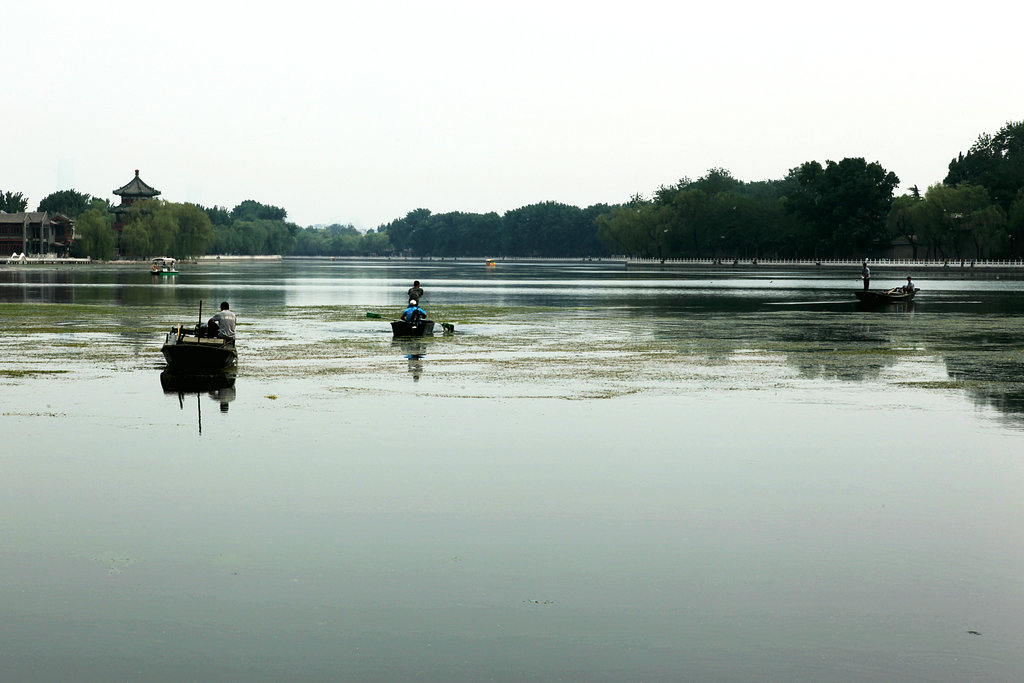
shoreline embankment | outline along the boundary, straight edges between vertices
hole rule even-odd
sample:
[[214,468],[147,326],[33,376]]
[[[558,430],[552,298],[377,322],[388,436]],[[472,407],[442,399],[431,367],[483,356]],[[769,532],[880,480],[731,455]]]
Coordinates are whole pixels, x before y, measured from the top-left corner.
[[[393,256],[346,256],[342,257],[262,255],[207,255],[198,257],[177,260],[180,265],[198,265],[231,262],[278,262],[289,259],[370,261],[399,263],[408,262],[490,262],[498,265],[504,263],[597,263],[620,265],[625,269],[660,270],[688,270],[723,269],[746,272],[761,270],[827,271],[852,270],[859,272],[864,260],[856,259],[739,259],[681,258],[667,259],[626,257],[621,255],[608,257],[487,257]],[[1024,260],[868,259],[867,262],[873,273],[902,271],[907,273],[926,272],[970,273],[975,272],[1024,272]],[[0,269],[40,266],[84,266],[131,267],[150,264],[151,260],[99,260],[98,259],[45,256],[12,258],[0,262]]]

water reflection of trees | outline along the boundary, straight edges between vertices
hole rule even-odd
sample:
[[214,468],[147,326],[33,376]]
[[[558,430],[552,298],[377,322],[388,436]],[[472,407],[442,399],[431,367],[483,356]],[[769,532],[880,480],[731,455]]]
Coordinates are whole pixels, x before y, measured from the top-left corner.
[[107,267],[97,265],[62,267],[27,266],[0,268],[0,303],[52,303],[124,306],[145,306],[164,305],[193,307],[201,300],[217,303],[225,298],[224,289],[229,286],[235,292],[241,288],[254,289],[260,303],[269,306],[284,306],[287,302],[285,288],[254,286],[250,284],[267,275],[258,265],[244,271],[245,263],[233,271],[221,266],[190,266],[179,276],[158,278],[152,276],[147,264],[126,264]]
[[73,303],[73,289],[70,285],[73,281],[73,274],[70,268],[40,270],[30,266],[22,266],[0,270],[0,303]]
[[[954,315],[860,314],[819,312],[761,314],[731,313],[689,317],[672,324],[663,321],[656,335],[660,343],[672,346],[687,355],[704,357],[713,362],[728,362],[738,351],[760,350],[778,356],[803,379],[857,382],[876,380],[890,373],[891,368],[910,359],[928,358],[943,362],[948,382],[938,382],[944,387],[961,389],[976,403],[992,407],[1016,419],[1024,417],[1024,362],[1017,350],[1024,323],[1016,318]],[[937,386],[925,381],[922,386]]]
[[[787,365],[795,369],[801,378],[858,381],[877,378],[883,370],[905,359],[907,353],[885,329],[849,316],[820,313],[812,317],[805,314],[785,315],[741,314],[719,315],[687,320],[684,326],[687,333],[676,338],[673,344],[685,352],[715,360],[727,359],[739,350],[756,349],[783,356]],[[678,328],[662,330],[659,336],[663,339],[671,336]]]
[[989,358],[990,354],[974,353],[951,354],[944,357],[948,375],[952,379],[962,384],[976,405],[984,405],[993,407],[1002,413],[1024,418],[1024,382],[1022,376],[1024,365],[1020,360],[1006,359],[1000,360]]

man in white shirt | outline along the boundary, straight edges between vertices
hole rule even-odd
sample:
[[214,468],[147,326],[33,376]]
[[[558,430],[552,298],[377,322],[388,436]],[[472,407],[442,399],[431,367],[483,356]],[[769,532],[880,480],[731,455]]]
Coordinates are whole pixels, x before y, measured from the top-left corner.
[[234,313],[229,310],[229,305],[227,301],[220,303],[220,311],[211,318],[210,323],[215,323],[217,326],[217,336],[229,340],[234,341],[236,328],[236,317]]

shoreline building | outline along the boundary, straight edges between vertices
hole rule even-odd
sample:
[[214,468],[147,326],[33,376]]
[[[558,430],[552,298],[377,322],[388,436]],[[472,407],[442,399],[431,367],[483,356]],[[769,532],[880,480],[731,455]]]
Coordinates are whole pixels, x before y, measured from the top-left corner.
[[8,213],[0,212],[0,252],[1,256],[24,254],[44,255],[53,254],[65,256],[69,253],[71,244],[74,238],[74,222],[69,217],[59,213],[51,215],[44,211]]

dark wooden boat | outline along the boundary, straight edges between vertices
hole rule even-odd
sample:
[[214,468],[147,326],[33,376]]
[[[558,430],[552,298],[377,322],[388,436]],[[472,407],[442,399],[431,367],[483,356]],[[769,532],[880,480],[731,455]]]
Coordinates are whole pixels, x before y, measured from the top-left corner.
[[906,292],[901,288],[894,288],[889,290],[859,290],[855,292],[858,299],[862,304],[871,305],[881,305],[899,302],[907,302],[912,300],[919,289],[917,288],[910,292]]
[[161,349],[170,369],[177,373],[200,374],[217,372],[236,363],[238,355],[233,340],[205,336],[199,326],[188,329],[179,324],[168,333]]
[[396,320],[391,322],[394,337],[414,337],[431,336],[433,333],[434,321],[428,320],[420,320],[415,323],[411,323],[403,320]]

